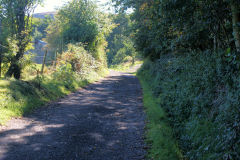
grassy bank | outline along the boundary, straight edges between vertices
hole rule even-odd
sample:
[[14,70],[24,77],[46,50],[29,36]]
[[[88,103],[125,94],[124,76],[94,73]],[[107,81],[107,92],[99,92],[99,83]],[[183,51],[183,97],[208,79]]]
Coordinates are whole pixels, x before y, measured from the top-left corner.
[[147,80],[143,73],[141,72],[142,73],[138,73],[138,77],[140,80],[143,90],[144,105],[147,116],[147,123],[146,138],[147,144],[151,147],[148,151],[148,153],[147,158],[157,160],[173,160],[182,159],[181,153],[175,140],[173,136],[172,130],[168,123],[168,121],[166,115],[164,111],[160,106],[159,108],[159,99],[153,95],[150,85],[151,82]]
[[84,86],[97,80],[101,77],[106,75],[107,71],[98,74],[95,72],[91,72],[87,77],[83,78],[78,77],[76,74],[72,74],[65,78],[57,78],[54,75],[41,77],[37,77],[31,80],[27,81],[23,81],[12,79],[4,80],[0,80],[0,124],[2,125],[6,123],[10,119],[13,117],[20,117],[47,103],[58,99]]

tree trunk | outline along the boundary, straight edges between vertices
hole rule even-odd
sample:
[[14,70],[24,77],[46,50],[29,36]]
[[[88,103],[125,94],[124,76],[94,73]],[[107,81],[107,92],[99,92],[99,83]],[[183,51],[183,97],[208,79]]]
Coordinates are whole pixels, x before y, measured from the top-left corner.
[[232,0],[231,5],[232,17],[233,29],[233,33],[235,41],[235,45],[238,53],[239,52],[240,54],[240,5],[236,3],[235,4]]
[[18,62],[19,62],[19,60],[23,57],[25,50],[24,52],[24,48],[19,48],[19,50],[17,54],[12,60],[9,68],[5,76],[7,77],[11,77],[14,76],[14,78],[19,79],[20,79],[21,75],[21,68]]
[[15,79],[20,79],[21,75],[21,69],[19,65],[18,65],[16,61],[12,61],[10,66],[5,76],[8,77],[12,77],[12,75],[13,75]]

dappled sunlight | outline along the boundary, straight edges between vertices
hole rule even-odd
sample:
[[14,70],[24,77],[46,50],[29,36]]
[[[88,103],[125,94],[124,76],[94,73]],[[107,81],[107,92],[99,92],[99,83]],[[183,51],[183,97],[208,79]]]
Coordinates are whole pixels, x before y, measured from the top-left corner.
[[35,121],[35,119],[22,119],[19,121],[23,123],[21,123],[20,124],[18,120],[14,120],[11,125],[9,129],[4,129],[4,127],[0,127],[0,157],[8,157],[8,153],[14,145],[15,146],[28,145],[28,148],[34,151],[39,151],[43,148],[41,147],[46,147],[42,141],[34,142],[30,141],[33,139],[30,137],[34,137],[36,136],[40,137],[47,136],[52,134],[51,131],[54,130],[64,127],[64,124],[47,124],[43,122],[39,121]]
[[[74,159],[77,157],[84,157],[87,159],[96,159],[92,157],[99,157],[99,159],[103,159],[109,155],[113,157],[121,155],[119,152],[127,151],[133,146],[139,150],[143,142],[142,136],[144,123],[144,114],[142,111],[142,101],[137,97],[141,97],[141,88],[138,83],[136,77],[126,74],[115,72],[113,71],[111,76],[100,81],[92,84],[64,98],[58,102],[54,102],[46,107],[37,110],[31,115],[21,119],[15,119],[9,122],[8,127],[4,127],[0,128],[0,159],[12,159],[16,160],[22,157],[32,157],[33,154],[38,159],[48,159],[47,157],[54,157],[58,159],[62,157],[66,157]],[[127,156],[134,156],[135,150]],[[16,158],[16,152],[18,156]],[[122,155],[122,158],[126,155]]]

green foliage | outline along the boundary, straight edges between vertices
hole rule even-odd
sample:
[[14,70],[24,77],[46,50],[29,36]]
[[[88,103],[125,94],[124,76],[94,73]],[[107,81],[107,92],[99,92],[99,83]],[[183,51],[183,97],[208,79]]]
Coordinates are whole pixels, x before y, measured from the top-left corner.
[[11,58],[10,62],[11,62],[8,70],[6,74],[7,78],[8,77],[14,76],[16,79],[20,79],[21,75],[21,65],[20,67],[19,62],[23,57],[24,53],[27,51],[29,43],[30,43],[31,39],[31,29],[32,25],[31,24],[32,20],[31,16],[33,11],[34,11],[35,5],[41,2],[41,0],[22,0],[14,1],[2,0],[0,4],[2,9],[0,17],[4,17],[4,24],[7,29],[8,27],[8,36],[5,36],[11,38],[15,40],[18,48],[17,49],[17,53]]
[[73,0],[70,2],[61,9],[58,12],[57,18],[61,20],[61,24],[63,27],[63,34],[62,32],[64,42],[67,44],[70,43],[79,42],[89,44],[87,45],[92,46],[96,37],[98,34],[97,17],[97,13],[95,4],[91,1],[77,0]]
[[[239,35],[240,29],[232,26],[238,23],[237,18],[233,19],[233,15],[239,16],[239,0],[234,1],[218,0],[210,0],[204,1],[188,0],[190,1],[182,0],[171,1],[163,0],[146,1],[142,0],[137,1],[131,0],[113,0],[120,8],[133,7],[135,11],[132,17],[136,22],[134,26],[136,33],[136,43],[137,47],[146,57],[148,56],[154,59],[158,59],[162,54],[166,54],[170,52],[176,52],[180,50],[186,51],[197,50],[215,49],[219,48],[224,49],[231,48],[235,51],[237,46],[233,44],[238,40],[233,37],[232,33],[238,33],[234,35]],[[232,3],[236,6],[236,10],[231,9]]]
[[53,18],[48,15],[49,16],[45,16],[43,19],[37,18],[33,18],[33,37],[35,41],[38,40],[43,40],[41,39],[46,38],[47,35],[47,31],[46,30],[49,25],[53,22]]
[[152,1],[140,0],[113,0],[119,11],[123,11],[129,8],[133,8],[134,12],[132,18],[135,22],[133,27],[136,31],[135,36],[135,43],[138,51],[150,60],[145,63],[140,73],[141,77],[145,77],[154,93],[159,99],[160,103],[159,105],[166,113],[173,129],[174,135],[178,141],[181,148],[186,159],[221,159],[225,160],[230,159],[240,159],[239,132],[239,124],[240,120],[239,113],[239,77],[240,25],[240,0],[208,0],[204,1],[196,0],[156,0]]
[[[5,123],[9,118],[14,117],[21,116],[26,113],[30,112],[35,108],[70,93],[78,88],[96,80],[101,76],[105,76],[107,67],[105,49],[107,45],[106,37],[111,31],[114,26],[111,21],[108,15],[97,11],[95,4],[91,1],[79,0],[73,0],[60,9],[56,17],[55,21],[47,17],[43,20],[30,18],[34,7],[40,0],[24,0],[14,1],[0,0],[0,27],[5,29],[0,35],[0,44],[4,44],[5,50],[1,47],[0,54],[5,56],[0,57],[4,65],[3,69],[9,77],[13,74],[18,80],[22,72],[24,81],[9,79],[0,81],[0,124]],[[32,55],[24,53],[31,48],[30,42],[32,39],[31,35],[38,40],[46,37],[49,43],[48,46],[50,49],[59,53],[54,66],[45,67],[44,74],[40,75],[39,71],[41,66],[32,63]],[[30,34],[33,28],[34,33]]]
[[[68,50],[61,55],[58,59],[56,69],[57,67],[57,72],[55,73],[65,74],[67,73],[72,74],[72,72],[74,72],[83,78],[87,76],[89,72],[98,71],[100,68],[100,63],[96,61],[90,53],[84,49],[83,45],[80,44],[76,45],[69,44],[68,46]],[[61,80],[64,77],[60,77]],[[68,78],[68,76],[65,77]]]
[[90,0],[86,1],[82,0],[72,0],[59,10],[55,18],[55,21],[48,27],[47,32],[47,37],[46,39],[49,44],[49,47],[54,50],[61,54],[66,50],[69,43],[75,44],[82,43],[84,47],[84,49],[91,53],[94,59],[99,62],[103,68],[107,67],[106,53],[105,49],[107,45],[106,37],[111,31],[114,26],[111,21],[107,14],[99,12],[94,2]]
[[108,64],[111,65],[118,65],[122,63],[126,63],[131,57],[132,61],[133,64],[137,56],[137,52],[136,52],[133,40],[130,38],[133,37],[133,33],[131,30],[132,23],[130,19],[130,16],[125,14],[119,14],[117,15],[112,15],[113,19],[113,21],[117,26],[118,27],[114,28],[112,32],[107,39],[108,43],[108,48],[107,46],[108,53],[107,51],[108,60]]
[[240,90],[238,86],[239,82],[239,74],[233,75],[230,67],[231,63],[227,62],[223,58],[226,52],[219,52],[218,54],[208,51],[202,53],[200,52],[196,53],[194,52],[179,56],[172,56],[170,55],[164,56],[156,62],[146,62],[141,70],[139,74],[143,77],[147,77],[145,81],[148,81],[154,93],[159,98],[160,104],[158,105],[166,111],[171,126],[173,127],[174,135],[177,139],[181,148],[188,159],[239,159],[240,154],[239,147],[239,129],[238,125],[240,120],[239,103],[239,98],[238,94]]

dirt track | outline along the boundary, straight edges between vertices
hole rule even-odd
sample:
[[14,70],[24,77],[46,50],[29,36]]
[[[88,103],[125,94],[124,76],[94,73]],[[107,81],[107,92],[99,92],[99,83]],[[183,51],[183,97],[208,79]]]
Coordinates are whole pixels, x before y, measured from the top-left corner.
[[14,119],[9,122],[6,127],[0,127],[0,160],[79,160],[137,160],[144,159],[145,154],[143,137],[144,131],[144,120],[145,116],[143,110],[141,88],[139,83],[136,77],[128,73],[124,73],[112,71],[108,77],[102,80],[76,92],[57,102],[53,103],[46,107],[39,109],[29,116],[19,119]]

